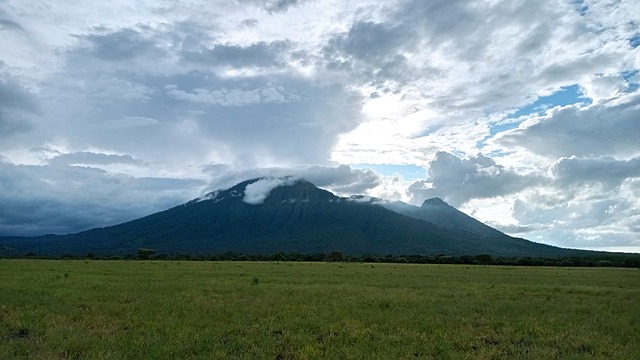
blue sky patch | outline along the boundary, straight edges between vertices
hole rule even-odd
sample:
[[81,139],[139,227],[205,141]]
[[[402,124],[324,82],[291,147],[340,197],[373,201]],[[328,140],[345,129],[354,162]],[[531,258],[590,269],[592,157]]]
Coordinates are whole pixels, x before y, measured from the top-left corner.
[[574,6],[575,10],[581,15],[585,15],[586,13],[589,9],[587,4],[585,4],[584,0],[572,0],[570,3]]
[[589,104],[591,100],[584,97],[584,96],[579,85],[575,84],[574,85],[563,87],[559,90],[548,96],[539,97],[536,101],[519,109],[515,112],[506,117],[503,121],[490,127],[490,134],[493,136],[501,132],[517,128],[520,122],[519,117],[529,115],[540,114],[550,108],[557,106],[564,106],[579,103]]
[[425,168],[415,165],[408,165],[386,164],[352,164],[351,167],[358,169],[364,169],[368,168],[382,175],[387,176],[392,176],[398,174],[402,176],[404,180],[412,180],[423,179],[427,176]]
[[640,46],[640,33],[637,33],[629,39],[629,43],[632,48],[636,48],[636,47]]
[[520,109],[508,117],[513,118],[517,118],[521,116],[528,115],[536,113],[540,113],[552,107],[569,105],[577,103],[583,103],[588,102],[584,96],[579,85],[575,84],[574,85],[563,87],[559,90],[548,96],[539,97],[536,101]]
[[[634,82],[634,77],[640,73],[640,70],[634,70],[632,71],[626,71],[621,73],[621,74],[628,84],[627,92],[633,92],[639,89],[640,88],[640,84],[638,82]],[[640,42],[640,34],[636,36],[638,36],[639,37],[638,41]]]

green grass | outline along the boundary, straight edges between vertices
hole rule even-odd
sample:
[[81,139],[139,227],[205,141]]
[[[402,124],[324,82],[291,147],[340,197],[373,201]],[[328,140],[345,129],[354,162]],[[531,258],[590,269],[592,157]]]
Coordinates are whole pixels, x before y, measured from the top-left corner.
[[543,268],[384,264],[115,261],[0,260],[0,359],[211,359],[215,358],[276,359],[393,359],[640,359],[640,271],[635,269],[589,268]]

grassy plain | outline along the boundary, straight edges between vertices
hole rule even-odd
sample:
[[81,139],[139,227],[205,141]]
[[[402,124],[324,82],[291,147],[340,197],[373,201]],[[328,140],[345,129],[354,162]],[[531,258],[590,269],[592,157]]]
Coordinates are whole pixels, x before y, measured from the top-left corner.
[[317,359],[554,359],[640,359],[640,271],[635,269],[593,268],[545,268],[386,264],[127,261],[0,260],[0,359]]

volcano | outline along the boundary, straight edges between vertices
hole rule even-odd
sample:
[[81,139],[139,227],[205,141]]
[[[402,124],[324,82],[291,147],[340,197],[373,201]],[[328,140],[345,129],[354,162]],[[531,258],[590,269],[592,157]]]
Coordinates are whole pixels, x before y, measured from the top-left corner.
[[118,255],[135,253],[140,248],[154,249],[157,253],[206,255],[230,252],[249,254],[298,253],[324,253],[336,251],[351,255],[474,255],[552,257],[579,255],[588,251],[563,249],[509,236],[480,222],[450,206],[438,198],[426,200],[421,208],[398,202],[385,202],[378,199],[363,201],[362,197],[339,197],[305,180],[289,178],[261,178],[244,181],[230,188],[216,191],[173,208],[115,226],[94,229],[74,234],[31,237],[0,237],[0,254],[18,256],[32,253],[45,256],[76,255]]

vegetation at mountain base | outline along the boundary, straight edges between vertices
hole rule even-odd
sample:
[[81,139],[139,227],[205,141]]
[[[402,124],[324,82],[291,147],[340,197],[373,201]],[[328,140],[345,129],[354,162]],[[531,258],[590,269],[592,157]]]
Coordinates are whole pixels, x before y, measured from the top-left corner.
[[6,256],[0,258],[13,259],[103,260],[153,260],[172,261],[176,260],[185,261],[253,261],[322,262],[378,263],[435,264],[482,265],[513,266],[540,266],[563,267],[615,267],[640,268],[640,254],[625,254],[602,252],[595,252],[589,256],[581,257],[549,257],[545,258],[523,257],[495,257],[488,254],[454,256],[444,255],[431,256],[421,255],[388,255],[384,256],[368,255],[346,255],[338,251],[308,254],[279,252],[274,254],[246,254],[230,252],[219,254],[184,254],[174,253],[170,254],[158,253],[153,249],[139,248],[136,252],[122,256],[100,256],[90,253],[83,256],[67,254],[52,258],[51,256],[39,256],[34,253],[23,256],[10,257]]
[[640,351],[637,336],[640,332],[640,274],[637,269],[486,266],[461,266],[430,264],[408,264],[271,262],[119,261],[0,260],[0,359],[188,359],[403,359],[407,358],[444,359],[639,359]]

